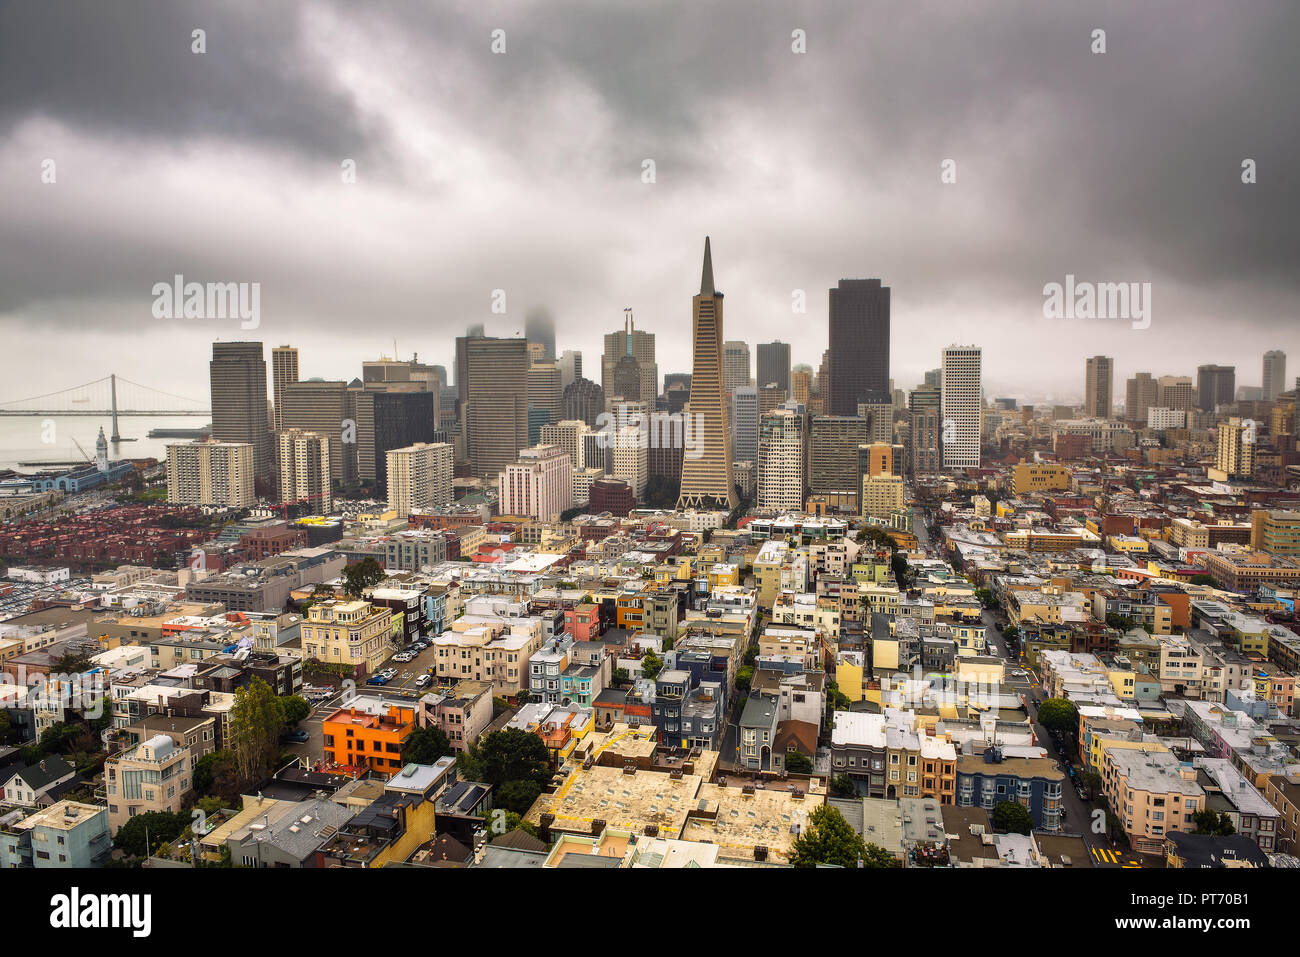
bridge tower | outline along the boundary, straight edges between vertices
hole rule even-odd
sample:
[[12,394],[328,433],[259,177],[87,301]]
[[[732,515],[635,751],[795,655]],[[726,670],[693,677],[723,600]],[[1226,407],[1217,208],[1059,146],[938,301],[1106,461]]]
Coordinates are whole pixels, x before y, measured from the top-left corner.
[[112,421],[112,434],[111,441],[116,444],[121,442],[118,421],[116,383],[116,375],[111,373],[110,378],[111,411]]

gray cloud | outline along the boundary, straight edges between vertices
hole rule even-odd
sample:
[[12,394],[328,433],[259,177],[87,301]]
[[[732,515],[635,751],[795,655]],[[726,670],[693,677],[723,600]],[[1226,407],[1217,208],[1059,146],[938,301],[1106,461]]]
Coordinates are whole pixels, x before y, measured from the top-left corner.
[[[984,344],[990,392],[1079,393],[1084,355],[1114,353],[1120,378],[1138,370],[1191,373],[1199,361],[1237,361],[1239,383],[1256,382],[1261,352],[1278,346],[1300,355],[1295,312],[1297,253],[1293,43],[1300,11],[1286,2],[1114,2],[1066,7],[1011,3],[882,2],[613,5],[594,2],[425,5],[379,0],[363,8],[337,0],[296,4],[10,3],[0,13],[0,175],[10,208],[0,223],[0,316],[20,343],[59,330],[75,336],[150,331],[146,291],[172,274],[263,281],[267,340],[298,342],[315,374],[348,375],[386,343],[450,365],[451,338],[471,321],[513,335],[531,304],[554,312],[560,348],[581,348],[596,367],[600,333],[616,327],[626,304],[659,339],[661,372],[689,368],[689,305],[702,235],[711,232],[730,338],[793,340],[796,360],[816,364],[825,343],[826,289],[842,276],[881,276],[894,290],[893,370],[905,388],[954,340]],[[1042,286],[1070,274],[1099,281],[1152,281],[1156,318],[1145,333],[1108,323],[1055,324],[1041,318]],[[179,332],[193,350],[157,376],[202,377],[209,330]],[[59,159],[59,185],[40,184],[38,165],[46,155]],[[358,184],[339,183],[339,158],[358,159]],[[506,318],[486,311],[494,288],[511,296]],[[808,316],[790,314],[793,288],[809,291]],[[189,32],[208,29],[208,54],[190,54]],[[1259,184],[1241,185],[1240,162],[1258,161]],[[957,184],[940,183],[940,161],[957,161]],[[491,54],[490,31],[506,30],[507,54]],[[1090,32],[1106,29],[1107,53],[1090,53]],[[807,30],[808,53],[790,52],[793,29]],[[657,163],[657,183],[639,181],[644,158]],[[33,372],[8,368],[17,389]]]

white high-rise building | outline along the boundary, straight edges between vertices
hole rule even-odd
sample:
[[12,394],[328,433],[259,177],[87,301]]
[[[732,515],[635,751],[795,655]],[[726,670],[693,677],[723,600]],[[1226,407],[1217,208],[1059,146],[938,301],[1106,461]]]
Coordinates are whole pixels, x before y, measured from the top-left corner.
[[737,388],[751,384],[750,366],[750,348],[747,342],[732,340],[724,342],[723,351],[723,361],[724,387],[727,397],[732,396]]
[[276,437],[279,468],[280,502],[290,504],[300,503],[322,514],[328,514],[332,509],[330,444],[328,437],[302,429],[289,429],[278,432]]
[[941,398],[942,460],[944,469],[977,468],[981,465],[981,420],[983,407],[981,374],[982,364],[982,349],[977,346],[953,346],[943,349],[941,367]]
[[434,509],[453,502],[454,445],[447,443],[417,443],[411,446],[387,451],[386,459],[389,508],[395,510],[402,519],[413,513]]
[[584,458],[584,436],[592,430],[584,420],[572,419],[542,426],[540,432],[541,444],[556,445],[568,454],[575,470],[583,468],[586,464]]
[[805,473],[805,439],[804,416],[794,409],[782,406],[765,414],[761,421],[758,447],[757,470],[757,507],[763,510],[798,510],[804,507]]
[[1275,401],[1280,393],[1287,390],[1286,375],[1286,353],[1280,350],[1270,350],[1263,355],[1263,400],[1268,401]]
[[541,444],[520,450],[517,462],[508,466],[499,476],[499,507],[502,514],[529,517],[545,522],[558,521],[561,514],[572,506],[572,461],[567,453],[556,445]]
[[251,443],[208,441],[167,445],[167,462],[168,503],[180,504],[223,505],[234,507],[247,507],[254,504],[254,447]]
[[613,433],[612,463],[612,477],[627,482],[631,488],[635,499],[639,502],[644,496],[649,477],[648,434],[638,426],[628,425]]

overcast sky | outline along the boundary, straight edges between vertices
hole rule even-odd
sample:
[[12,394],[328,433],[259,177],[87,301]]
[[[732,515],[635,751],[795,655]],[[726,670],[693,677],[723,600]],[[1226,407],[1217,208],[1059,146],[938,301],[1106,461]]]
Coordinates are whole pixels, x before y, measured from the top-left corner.
[[[474,322],[495,336],[520,333],[528,310],[543,305],[556,317],[558,348],[581,349],[589,376],[599,379],[600,335],[621,327],[624,306],[657,338],[660,373],[690,370],[690,298],[698,289],[703,238],[711,234],[716,282],[726,294],[726,338],[792,341],[794,361],[816,365],[827,342],[827,291],[840,277],[881,278],[892,290],[892,375],[910,389],[950,342],[984,346],[986,392],[1038,401],[1081,398],[1086,355],[1116,356],[1117,402],[1131,373],[1192,374],[1201,362],[1237,364],[1238,384],[1259,385],[1262,352],[1281,347],[1300,375],[1296,72],[1300,3],[1151,0],[1102,3],[734,0],[708,3],[512,2],[248,2],[0,0],[0,401],[119,373],[134,381],[205,399],[211,340],[250,338],[300,347],[303,376],[356,377],[363,359],[393,354],[452,366],[452,338]],[[1070,274],[1087,281],[1152,283],[1152,324],[1043,318],[1043,287]],[[234,320],[153,318],[153,286],[180,272],[188,281],[261,283],[260,328],[242,332]],[[1258,183],[1242,184],[1242,160],[1256,161]],[[792,291],[806,290],[807,314],[792,312]],[[505,290],[506,315],[490,311],[496,289]],[[956,183],[941,182],[943,161],[955,161]],[[194,29],[205,30],[206,53],[192,52]],[[1106,53],[1093,53],[1093,30],[1104,29]],[[806,53],[792,52],[794,30],[805,32]],[[493,53],[493,30],[504,30],[505,53]],[[343,182],[344,161],[355,161],[356,183]],[[643,183],[644,160],[655,162],[655,183]]]

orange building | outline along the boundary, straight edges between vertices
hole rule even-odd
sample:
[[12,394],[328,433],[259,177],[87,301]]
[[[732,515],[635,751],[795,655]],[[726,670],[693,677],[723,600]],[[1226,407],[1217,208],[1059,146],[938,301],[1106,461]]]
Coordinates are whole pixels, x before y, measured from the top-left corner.
[[339,709],[325,719],[323,725],[323,752],[326,763],[352,769],[357,774],[366,769],[389,778],[403,767],[403,752],[406,740],[416,727],[415,708],[372,699],[355,700],[349,707]]

